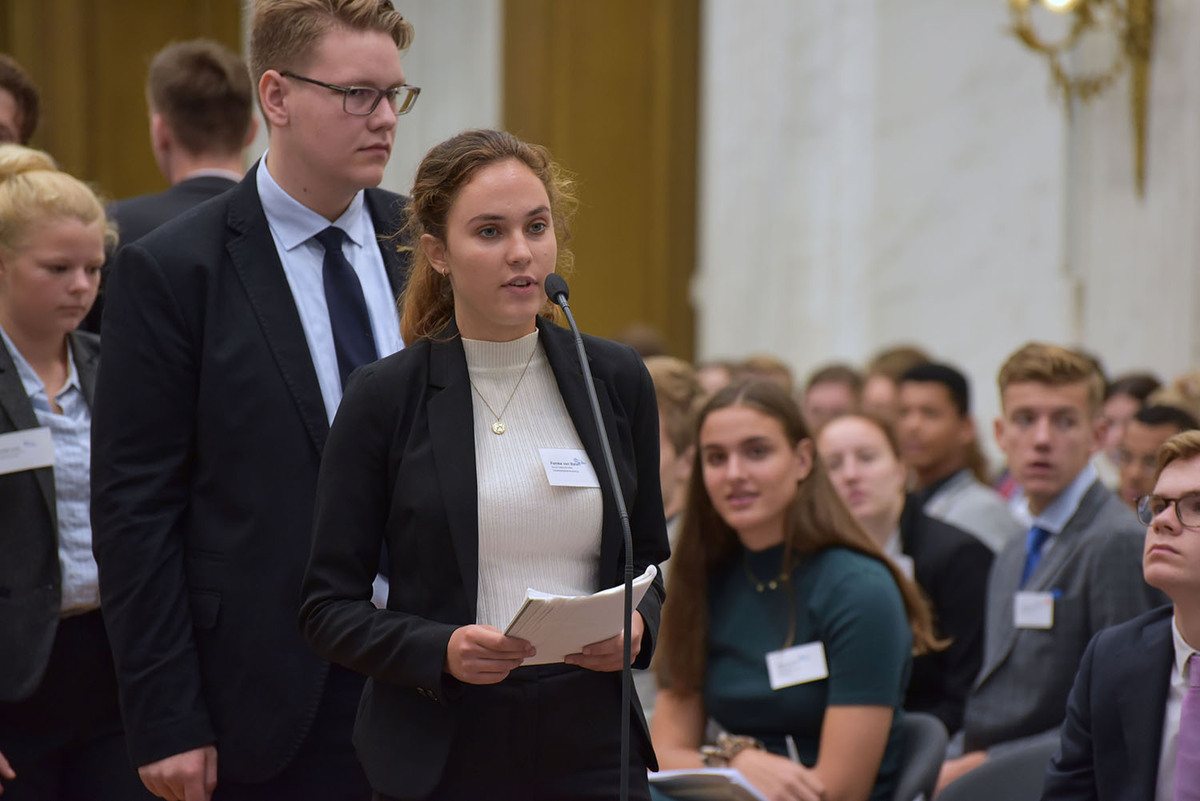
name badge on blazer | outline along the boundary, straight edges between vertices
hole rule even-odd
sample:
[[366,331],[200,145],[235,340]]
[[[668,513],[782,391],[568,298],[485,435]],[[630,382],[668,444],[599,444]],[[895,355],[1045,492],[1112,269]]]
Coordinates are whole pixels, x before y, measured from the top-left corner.
[[597,475],[586,452],[581,449],[561,449],[541,448],[539,451],[548,481],[550,486],[583,487],[600,488]]
[[1014,623],[1017,629],[1030,629],[1049,630],[1053,628],[1054,622],[1054,608],[1055,592],[1046,592],[1018,591],[1014,597]]
[[795,685],[826,679],[829,675],[823,643],[819,641],[813,642],[771,652],[766,655],[766,662],[771,689],[776,690]]
[[21,430],[0,435],[0,475],[53,466],[55,461],[51,432],[47,426],[38,428]]

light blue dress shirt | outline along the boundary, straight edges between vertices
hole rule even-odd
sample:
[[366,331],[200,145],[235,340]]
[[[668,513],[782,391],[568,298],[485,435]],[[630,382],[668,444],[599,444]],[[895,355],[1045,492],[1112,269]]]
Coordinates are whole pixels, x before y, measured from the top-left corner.
[[62,592],[61,613],[64,617],[90,611],[99,608],[98,570],[92,551],[92,534],[89,515],[91,442],[90,437],[91,413],[81,386],[72,352],[68,341],[68,378],[55,399],[63,413],[57,413],[52,410],[44,383],[1,327],[0,337],[12,358],[40,425],[50,429],[54,453],[53,473],[56,496],[57,530]]
[[[261,203],[299,315],[320,387],[328,419],[331,424],[342,396],[342,388],[323,282],[324,248],[312,238],[331,224],[326,218],[300,203],[284,191],[269,173],[265,154],[259,163],[256,178]],[[346,234],[342,250],[361,282],[379,358],[389,355],[404,347],[400,336],[398,309],[378,245],[377,234],[370,214],[365,205],[365,192],[359,191],[343,214],[333,224]]]
[[1031,520],[1030,527],[1037,526],[1050,534],[1041,550],[1042,559],[1050,551],[1059,535],[1076,512],[1083,498],[1097,478],[1097,474],[1090,462],[1065,489],[1036,517],[1029,512],[1027,500],[1025,506],[1027,518]]

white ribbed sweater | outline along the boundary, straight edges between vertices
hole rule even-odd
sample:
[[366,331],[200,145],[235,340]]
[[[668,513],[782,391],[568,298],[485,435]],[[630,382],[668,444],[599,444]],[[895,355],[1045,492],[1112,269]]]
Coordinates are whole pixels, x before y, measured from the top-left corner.
[[[478,497],[478,597],[477,622],[503,629],[522,603],[527,587],[558,594],[590,594],[597,590],[602,517],[602,497],[599,488],[550,487],[539,453],[540,448],[583,449],[536,332],[509,343],[462,339],[469,373],[475,388],[472,392]],[[503,435],[493,433],[494,417],[479,395],[499,414],[516,386],[516,391],[501,418],[507,428]],[[533,356],[523,380],[516,385],[533,349]]]

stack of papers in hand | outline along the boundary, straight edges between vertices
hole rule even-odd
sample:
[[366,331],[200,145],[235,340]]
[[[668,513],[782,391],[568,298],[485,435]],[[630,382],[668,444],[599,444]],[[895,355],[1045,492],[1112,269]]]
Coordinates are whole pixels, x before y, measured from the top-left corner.
[[767,801],[735,768],[704,768],[700,769],[669,770],[648,773],[650,783],[667,797],[681,801]]
[[[527,640],[537,649],[536,655],[525,660],[524,665],[561,663],[568,654],[579,653],[585,645],[608,639],[622,632],[624,607],[624,584],[587,596],[561,596],[528,589],[526,599],[504,631],[506,635]],[[657,572],[656,566],[650,565],[642,575],[633,581],[633,608],[639,604]]]

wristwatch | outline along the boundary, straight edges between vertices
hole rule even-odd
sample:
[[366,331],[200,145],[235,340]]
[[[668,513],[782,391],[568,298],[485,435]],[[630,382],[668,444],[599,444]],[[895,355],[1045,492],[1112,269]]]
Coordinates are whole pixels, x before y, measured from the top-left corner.
[[716,745],[704,745],[699,748],[704,766],[712,768],[727,767],[734,758],[744,750],[751,749],[764,750],[764,744],[759,740],[750,736],[722,733],[718,735]]

